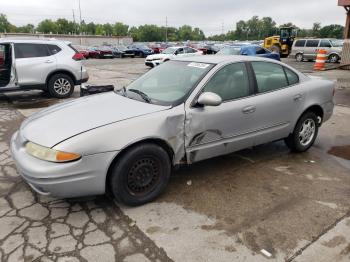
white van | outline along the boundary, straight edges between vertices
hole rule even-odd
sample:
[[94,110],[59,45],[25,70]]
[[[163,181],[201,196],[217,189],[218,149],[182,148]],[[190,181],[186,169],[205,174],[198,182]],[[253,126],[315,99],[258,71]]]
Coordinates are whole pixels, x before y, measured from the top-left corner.
[[328,55],[329,62],[336,63],[340,61],[342,52],[343,41],[334,39],[298,39],[294,41],[294,42],[290,56],[295,58],[299,63],[305,60],[312,61],[316,59],[317,54],[320,49],[326,50]]

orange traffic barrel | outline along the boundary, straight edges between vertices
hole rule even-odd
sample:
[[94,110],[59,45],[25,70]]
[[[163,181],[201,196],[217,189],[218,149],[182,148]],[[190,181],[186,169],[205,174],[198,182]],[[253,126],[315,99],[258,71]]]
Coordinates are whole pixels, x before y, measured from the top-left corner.
[[316,62],[314,66],[314,70],[321,71],[325,69],[325,64],[327,60],[327,52],[328,51],[320,49],[318,53],[316,58]]

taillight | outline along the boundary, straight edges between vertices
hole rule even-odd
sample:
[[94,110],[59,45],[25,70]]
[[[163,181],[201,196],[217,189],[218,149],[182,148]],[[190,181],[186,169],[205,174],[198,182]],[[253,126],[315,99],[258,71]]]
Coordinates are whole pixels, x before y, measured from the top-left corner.
[[84,55],[80,53],[75,53],[77,54],[73,54],[75,55],[71,58],[74,60],[79,61],[84,59]]

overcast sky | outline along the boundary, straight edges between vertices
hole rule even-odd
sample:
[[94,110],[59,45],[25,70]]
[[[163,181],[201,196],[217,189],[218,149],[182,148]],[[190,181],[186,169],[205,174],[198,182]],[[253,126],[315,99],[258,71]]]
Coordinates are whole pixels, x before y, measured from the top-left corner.
[[[119,21],[131,25],[152,24],[165,25],[165,17],[168,16],[168,25],[178,27],[187,24],[201,28],[207,35],[222,33],[222,25],[224,25],[224,31],[232,30],[237,21],[250,19],[253,15],[272,17],[279,25],[290,21],[302,28],[311,28],[314,22],[320,22],[324,25],[333,24],[345,24],[345,10],[337,6],[338,0],[293,0],[289,1],[275,0],[163,0],[129,1],[125,0],[81,0],[82,19],[88,22],[102,23]],[[73,8],[78,21],[79,15],[78,0],[0,0],[0,13],[5,13],[12,24],[21,25],[29,23],[36,24],[45,18],[54,19],[62,17],[73,21]]]

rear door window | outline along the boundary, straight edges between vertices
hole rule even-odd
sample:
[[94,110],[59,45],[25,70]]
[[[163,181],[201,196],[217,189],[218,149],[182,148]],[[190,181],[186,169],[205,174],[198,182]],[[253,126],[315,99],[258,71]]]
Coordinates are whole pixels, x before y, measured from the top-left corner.
[[15,53],[16,59],[28,58],[41,57],[46,57],[51,55],[48,48],[47,49],[47,45],[43,44],[39,44],[21,43],[16,43],[15,46]]
[[307,40],[306,45],[306,47],[318,47],[319,43],[319,40]]
[[295,47],[304,47],[305,46],[306,40],[297,40],[295,44]]
[[288,82],[286,76],[286,75],[282,66],[278,64],[266,62],[252,62],[253,70],[254,70],[257,82],[258,93],[263,93],[272,91],[280,89],[285,87],[288,86]]

